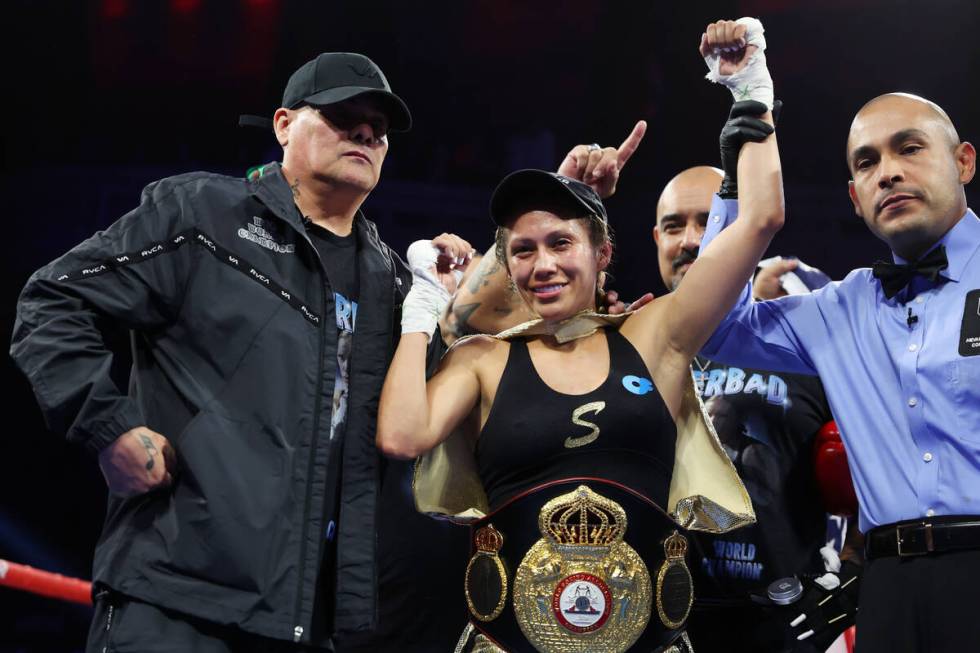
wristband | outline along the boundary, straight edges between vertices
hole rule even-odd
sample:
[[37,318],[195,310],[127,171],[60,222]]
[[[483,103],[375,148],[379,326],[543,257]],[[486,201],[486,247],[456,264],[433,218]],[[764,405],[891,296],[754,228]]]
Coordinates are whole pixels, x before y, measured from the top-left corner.
[[451,296],[436,276],[436,264],[438,256],[438,250],[430,240],[420,240],[412,243],[407,252],[407,260],[413,276],[412,286],[405,298],[402,307],[401,333],[425,332],[430,341],[440,318],[449,302]]
[[753,45],[758,48],[748,60],[744,68],[730,75],[720,75],[720,53],[716,52],[709,53],[704,58],[709,70],[706,79],[726,86],[731,92],[736,102],[746,100],[753,100],[761,102],[771,111],[774,100],[774,92],[772,79],[768,70],[765,56],[766,42],[764,36],[764,29],[760,21],[754,18],[739,18],[736,23],[746,26],[745,42],[746,46]]

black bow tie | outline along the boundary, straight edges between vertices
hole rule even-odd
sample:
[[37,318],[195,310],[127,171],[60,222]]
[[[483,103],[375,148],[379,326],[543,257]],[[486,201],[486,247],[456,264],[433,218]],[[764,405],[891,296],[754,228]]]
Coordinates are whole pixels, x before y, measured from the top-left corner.
[[890,299],[907,286],[915,275],[920,275],[935,283],[939,278],[940,271],[948,267],[948,262],[945,247],[941,245],[913,264],[903,265],[880,261],[875,262],[872,269],[873,275],[880,280],[885,297]]

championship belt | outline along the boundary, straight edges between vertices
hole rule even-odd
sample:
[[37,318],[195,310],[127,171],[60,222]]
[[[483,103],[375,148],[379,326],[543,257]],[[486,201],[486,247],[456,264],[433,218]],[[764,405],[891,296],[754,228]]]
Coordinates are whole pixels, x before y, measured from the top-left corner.
[[687,539],[675,522],[648,498],[622,485],[601,479],[577,478],[551,482],[522,493],[472,526],[473,553],[466,571],[465,594],[475,628],[510,653],[619,653],[631,649],[647,653],[670,645],[681,633],[693,599],[693,584],[686,563]]

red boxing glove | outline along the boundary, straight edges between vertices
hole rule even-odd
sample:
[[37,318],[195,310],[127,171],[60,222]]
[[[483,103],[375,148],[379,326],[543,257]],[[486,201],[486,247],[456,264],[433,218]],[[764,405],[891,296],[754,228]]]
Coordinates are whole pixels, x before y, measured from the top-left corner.
[[847,455],[835,421],[829,421],[819,430],[814,441],[814,468],[816,481],[827,512],[834,515],[851,516],[857,514],[858,504],[847,462]]

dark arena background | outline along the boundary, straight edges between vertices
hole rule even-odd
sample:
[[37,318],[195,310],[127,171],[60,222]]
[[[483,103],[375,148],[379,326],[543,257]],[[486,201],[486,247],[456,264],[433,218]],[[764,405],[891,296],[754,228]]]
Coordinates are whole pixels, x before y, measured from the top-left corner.
[[[237,128],[239,113],[272,115],[290,71],[322,51],[357,51],[378,62],[415,117],[412,132],[393,135],[381,182],[364,207],[388,243],[403,254],[410,241],[451,230],[483,248],[491,242],[488,195],[503,174],[522,167],[556,168],[566,150],[578,143],[619,144],[640,117],[651,126],[608,206],[618,240],[613,285],[627,299],[649,290],[662,294],[651,233],[657,197],[666,180],[687,166],[718,163],[718,133],[732,101],[727,91],[704,80],[705,67],[696,47],[707,22],[749,15],[761,18],[767,30],[769,65],[784,108],[778,130],[786,185],[787,223],[769,253],[799,256],[837,278],[888,253],[853,213],[846,189],[845,138],[853,113],[872,96],[898,90],[920,94],[944,106],[965,141],[980,142],[980,4],[974,0],[747,0],[742,2],[636,1],[429,0],[422,1],[153,0],[41,1],[13,0],[4,4],[4,245],[0,329],[9,344],[18,293],[31,272],[137,205],[141,188],[151,180],[186,171],[208,170],[241,176],[250,166],[280,158],[272,133]],[[87,579],[104,512],[105,486],[95,459],[46,430],[28,384],[5,355],[2,365],[5,425],[0,447],[0,558]],[[465,619],[461,576],[467,553],[462,531],[415,515],[408,497],[408,465],[400,463],[387,467],[382,525],[384,628],[400,651],[451,651]],[[0,587],[0,651],[41,652],[82,651],[90,608]],[[346,650],[389,650],[381,642],[346,642]],[[980,192],[975,181],[967,194],[976,210]]]

